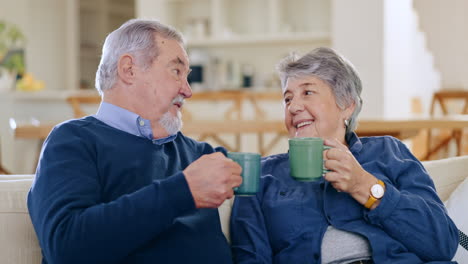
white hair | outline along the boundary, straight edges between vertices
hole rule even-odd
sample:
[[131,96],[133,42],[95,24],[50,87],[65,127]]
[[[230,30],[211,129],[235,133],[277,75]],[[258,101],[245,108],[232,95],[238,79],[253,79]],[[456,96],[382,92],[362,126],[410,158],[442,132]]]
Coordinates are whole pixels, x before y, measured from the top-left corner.
[[295,53],[290,55],[281,60],[277,66],[277,70],[281,80],[283,90],[287,84],[288,79],[301,76],[314,76],[326,82],[331,88],[336,100],[337,105],[342,110],[350,106],[354,103],[355,107],[354,111],[349,119],[346,128],[346,133],[354,131],[357,125],[357,117],[361,110],[362,106],[362,101],[361,97],[362,85],[361,81],[357,72],[351,63],[332,49],[323,47],[312,50],[312,51],[299,58]]
[[112,88],[115,83],[117,75],[117,64],[121,56],[126,53],[130,54],[136,58],[137,62],[144,68],[149,68],[159,54],[158,48],[156,44],[155,38],[160,37],[169,39],[173,39],[185,45],[183,37],[178,31],[171,27],[163,24],[156,20],[133,19],[128,21],[107,36],[103,46],[101,60],[96,73],[95,85],[100,94],[105,90]]

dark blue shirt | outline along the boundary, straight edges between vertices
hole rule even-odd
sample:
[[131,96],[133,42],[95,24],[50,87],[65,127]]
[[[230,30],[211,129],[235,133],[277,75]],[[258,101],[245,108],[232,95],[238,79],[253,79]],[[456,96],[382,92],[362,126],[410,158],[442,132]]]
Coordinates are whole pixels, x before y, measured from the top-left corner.
[[164,144],[114,128],[92,117],[87,117],[82,119],[65,122],[55,127],[44,144],[35,180],[28,197],[28,209],[44,255],[43,263],[55,264],[128,263],[232,263],[229,246],[222,232],[217,209],[196,209],[189,187],[182,172],[189,164],[201,156],[216,151],[209,144],[197,142],[179,133],[174,137],[169,137]]
[[438,197],[433,183],[422,165],[399,140],[391,137],[371,137],[359,138],[353,133],[348,135],[347,140],[351,152],[365,170],[386,183],[386,192],[377,208],[370,211],[353,199],[349,194],[336,191],[330,183],[322,179],[316,182],[298,182],[290,177],[288,154],[281,154],[263,158],[262,163],[261,191],[254,197],[237,197],[234,204],[231,219],[231,234],[233,255],[236,263],[321,263],[321,242],[328,225],[364,236],[370,242],[374,263],[404,263],[413,264],[434,261],[441,263],[449,263],[457,248],[458,242],[458,232],[456,226],[448,216],[443,204]]

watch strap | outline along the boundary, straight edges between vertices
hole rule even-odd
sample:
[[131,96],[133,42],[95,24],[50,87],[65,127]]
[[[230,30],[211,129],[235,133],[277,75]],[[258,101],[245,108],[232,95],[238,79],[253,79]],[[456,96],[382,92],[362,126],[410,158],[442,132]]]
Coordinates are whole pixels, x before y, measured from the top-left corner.
[[[370,209],[374,203],[378,200],[379,200],[379,199],[373,196],[372,193],[371,191],[368,199],[364,205],[365,208]],[[379,180],[378,180],[377,184],[381,185],[384,189],[385,187],[385,185],[383,181]]]

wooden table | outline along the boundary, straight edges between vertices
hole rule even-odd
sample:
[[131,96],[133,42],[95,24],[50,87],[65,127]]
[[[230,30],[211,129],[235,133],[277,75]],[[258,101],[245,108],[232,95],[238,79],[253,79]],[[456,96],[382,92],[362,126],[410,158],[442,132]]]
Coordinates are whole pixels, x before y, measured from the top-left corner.
[[[287,132],[282,121],[270,121],[248,120],[239,121],[231,120],[225,122],[219,121],[184,121],[184,126],[182,130],[186,135],[197,134],[202,134],[210,136],[218,143],[231,149],[239,150],[240,146],[229,147],[229,145],[216,135],[223,134],[240,134],[251,133],[259,135],[259,139],[260,153],[265,154],[279,141],[281,137],[287,137]],[[389,135],[401,139],[406,139],[416,135],[420,131],[424,129],[440,128],[455,129],[459,129],[468,128],[468,115],[457,115],[437,118],[427,118],[389,119],[364,119],[359,121],[356,133],[360,136],[370,136]],[[21,125],[14,129],[14,135],[16,138],[45,139],[55,124],[43,124],[38,126],[30,125]],[[268,145],[263,142],[263,134],[267,133],[277,134],[276,136]]]
[[451,116],[431,118],[429,117],[418,117],[403,119],[368,119],[360,120],[356,132],[360,136],[367,136],[390,135],[400,139],[405,139],[416,135],[420,131],[424,129],[438,129],[442,128],[451,129],[459,129],[468,128],[468,115],[451,115]]

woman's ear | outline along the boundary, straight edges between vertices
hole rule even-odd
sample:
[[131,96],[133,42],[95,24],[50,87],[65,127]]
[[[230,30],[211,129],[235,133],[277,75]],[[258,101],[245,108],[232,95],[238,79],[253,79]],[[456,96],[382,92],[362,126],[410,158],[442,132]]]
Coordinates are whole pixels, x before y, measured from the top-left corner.
[[135,66],[134,59],[131,55],[127,54],[123,54],[119,59],[117,67],[118,77],[121,81],[127,84],[132,84],[135,78]]
[[354,101],[351,105],[344,109],[342,113],[343,113],[343,116],[344,120],[348,120],[352,115],[355,109],[355,104]]

